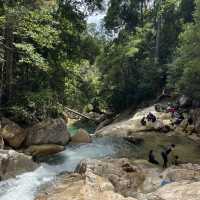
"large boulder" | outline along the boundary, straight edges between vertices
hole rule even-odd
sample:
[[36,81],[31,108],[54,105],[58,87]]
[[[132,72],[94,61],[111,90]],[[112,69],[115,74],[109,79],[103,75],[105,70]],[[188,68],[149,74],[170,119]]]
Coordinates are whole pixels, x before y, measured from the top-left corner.
[[200,193],[198,188],[200,187],[200,165],[188,163],[189,164],[184,164],[177,166],[173,166],[167,169],[159,175],[162,179],[162,182],[159,188],[155,191],[147,195],[146,196],[146,200],[174,200],[172,199],[181,200],[195,200],[199,199],[199,197]]
[[14,177],[19,174],[24,173],[28,171],[31,171],[37,168],[38,166],[37,164],[33,162],[31,157],[23,154],[24,153],[19,153],[13,150],[0,150],[0,179],[3,180]]
[[18,148],[22,145],[23,141],[25,140],[26,134],[23,128],[22,128],[18,125],[12,121],[6,118],[3,118],[1,122],[1,127],[2,125],[0,132],[1,137],[12,147],[17,149]]
[[184,164],[177,166],[173,166],[169,168],[166,169],[161,175],[163,179],[169,182],[176,182],[186,180],[196,180],[200,181],[200,165],[196,164],[195,164],[187,163],[189,164]]
[[135,198],[129,197],[125,197],[115,192],[113,185],[105,178],[98,176],[94,174],[90,171],[88,171],[85,178],[84,178],[77,174],[67,175],[65,175],[56,182],[58,183],[53,185],[50,189],[39,195],[36,199],[37,200],[136,200]]
[[50,119],[39,123],[30,128],[27,129],[27,133],[26,142],[25,141],[26,146],[36,145],[47,144],[51,144],[66,145],[68,142],[70,138],[69,132],[68,132],[66,124],[64,120],[60,118],[56,119]]
[[181,182],[176,182],[169,184],[166,185],[162,187],[155,192],[151,194],[150,193],[147,197],[148,200],[199,200],[200,198],[200,182],[183,181]]
[[42,145],[32,145],[25,150],[25,153],[29,155],[36,156],[43,156],[50,155],[58,153],[62,151],[64,151],[65,147],[60,145],[50,144],[46,144]]
[[88,159],[81,162],[77,167],[75,171],[81,174],[87,174],[88,171],[92,171],[96,175],[105,178],[111,182],[114,187],[116,192],[124,196],[136,197],[137,193],[142,191],[143,192],[151,192],[156,190],[160,185],[161,181],[160,174],[160,169],[156,168],[147,162],[143,163],[131,163],[126,157],[121,159],[101,159],[103,160]]
[[[164,113],[158,112],[155,110],[155,106],[151,106],[140,110],[134,114],[131,118],[118,122],[109,125],[95,131],[96,136],[117,136],[122,137],[131,136],[135,136],[148,135],[146,134],[150,131],[169,132],[167,131],[174,129],[171,125],[171,117],[170,113]],[[146,126],[142,125],[141,123],[141,119],[146,116],[147,116],[149,112],[150,112],[156,116],[157,120],[157,121],[153,123],[151,122],[147,122]]]
[[83,143],[88,143],[92,142],[91,136],[90,136],[88,132],[83,129],[79,129],[78,132],[78,133],[71,137],[71,142],[72,144]]

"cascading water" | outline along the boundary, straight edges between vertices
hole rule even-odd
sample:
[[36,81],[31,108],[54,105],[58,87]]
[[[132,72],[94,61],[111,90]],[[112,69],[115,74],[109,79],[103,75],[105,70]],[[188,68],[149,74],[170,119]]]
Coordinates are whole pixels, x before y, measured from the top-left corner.
[[50,157],[45,161],[48,163],[43,163],[39,168],[32,172],[29,172],[16,177],[15,179],[10,179],[6,181],[0,182],[0,200],[33,200],[38,190],[42,185],[51,181],[59,174],[66,171],[73,171],[77,165],[82,159],[89,158],[100,158],[108,156],[114,155],[117,150],[119,146],[117,148],[117,143],[113,143],[111,139],[105,139],[97,139],[92,143],[88,144],[68,147],[65,151],[54,156]]

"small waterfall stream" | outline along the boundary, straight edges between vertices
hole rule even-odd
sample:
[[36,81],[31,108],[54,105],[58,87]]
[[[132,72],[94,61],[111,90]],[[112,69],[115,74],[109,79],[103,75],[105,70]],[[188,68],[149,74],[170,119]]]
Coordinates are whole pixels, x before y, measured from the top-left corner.
[[113,143],[112,140],[103,139],[96,139],[93,143],[84,145],[80,145],[67,147],[65,151],[54,156],[52,156],[46,159],[46,163],[42,163],[40,167],[34,171],[30,172],[20,175],[13,179],[10,179],[6,181],[0,182],[0,200],[33,200],[39,188],[44,184],[54,180],[57,175],[63,172],[68,171],[70,172],[74,170],[77,165],[82,159],[89,158],[101,158],[114,155],[117,151],[119,143]]
[[118,138],[109,138],[105,137],[101,138],[94,138],[93,143],[82,145],[71,146],[67,146],[65,151],[50,157],[46,158],[39,168],[32,172],[25,173],[16,177],[16,178],[5,181],[0,182],[0,200],[33,200],[37,194],[39,189],[45,184],[51,182],[55,180],[56,176],[63,172],[69,171],[70,172],[74,170],[77,165],[82,159],[91,158],[99,158],[110,157],[114,158],[121,157],[127,157],[133,159],[147,159],[149,149],[153,149],[156,150],[156,155],[159,160],[160,152],[164,145],[167,145],[173,142],[177,145],[176,152],[180,158],[187,162],[200,163],[200,147],[192,141],[179,136],[173,136],[169,137],[153,133],[152,136],[145,136],[144,142],[138,146],[136,146],[122,139]]

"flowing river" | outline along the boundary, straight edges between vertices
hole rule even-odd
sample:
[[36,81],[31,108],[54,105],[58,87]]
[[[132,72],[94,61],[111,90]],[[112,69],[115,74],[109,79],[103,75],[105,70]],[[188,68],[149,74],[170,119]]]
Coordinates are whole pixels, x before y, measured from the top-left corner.
[[67,146],[65,151],[56,155],[46,158],[39,168],[32,172],[29,172],[16,177],[16,178],[7,180],[7,181],[0,182],[0,200],[33,200],[42,186],[50,182],[52,183],[55,180],[56,176],[63,172],[69,171],[70,172],[74,170],[80,160],[87,158],[99,158],[110,157],[114,158],[123,157],[127,157],[133,159],[147,159],[148,153],[150,149],[155,149],[157,158],[160,160],[160,151],[164,148],[162,147],[172,143],[176,143],[176,149],[175,153],[185,162],[200,163],[200,156],[199,154],[200,150],[200,146],[190,140],[182,137],[174,136],[169,137],[160,135],[154,133],[152,135],[144,137],[144,143],[136,146],[122,139],[112,138],[94,138],[93,143],[82,145],[71,146]]

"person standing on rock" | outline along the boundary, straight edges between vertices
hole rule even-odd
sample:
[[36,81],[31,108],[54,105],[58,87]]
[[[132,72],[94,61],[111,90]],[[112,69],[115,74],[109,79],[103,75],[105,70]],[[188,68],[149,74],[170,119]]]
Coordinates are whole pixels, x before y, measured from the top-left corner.
[[163,159],[163,168],[167,168],[168,162],[168,157],[169,155],[175,147],[175,144],[171,144],[170,146],[166,148],[166,150],[161,152],[161,155]]

